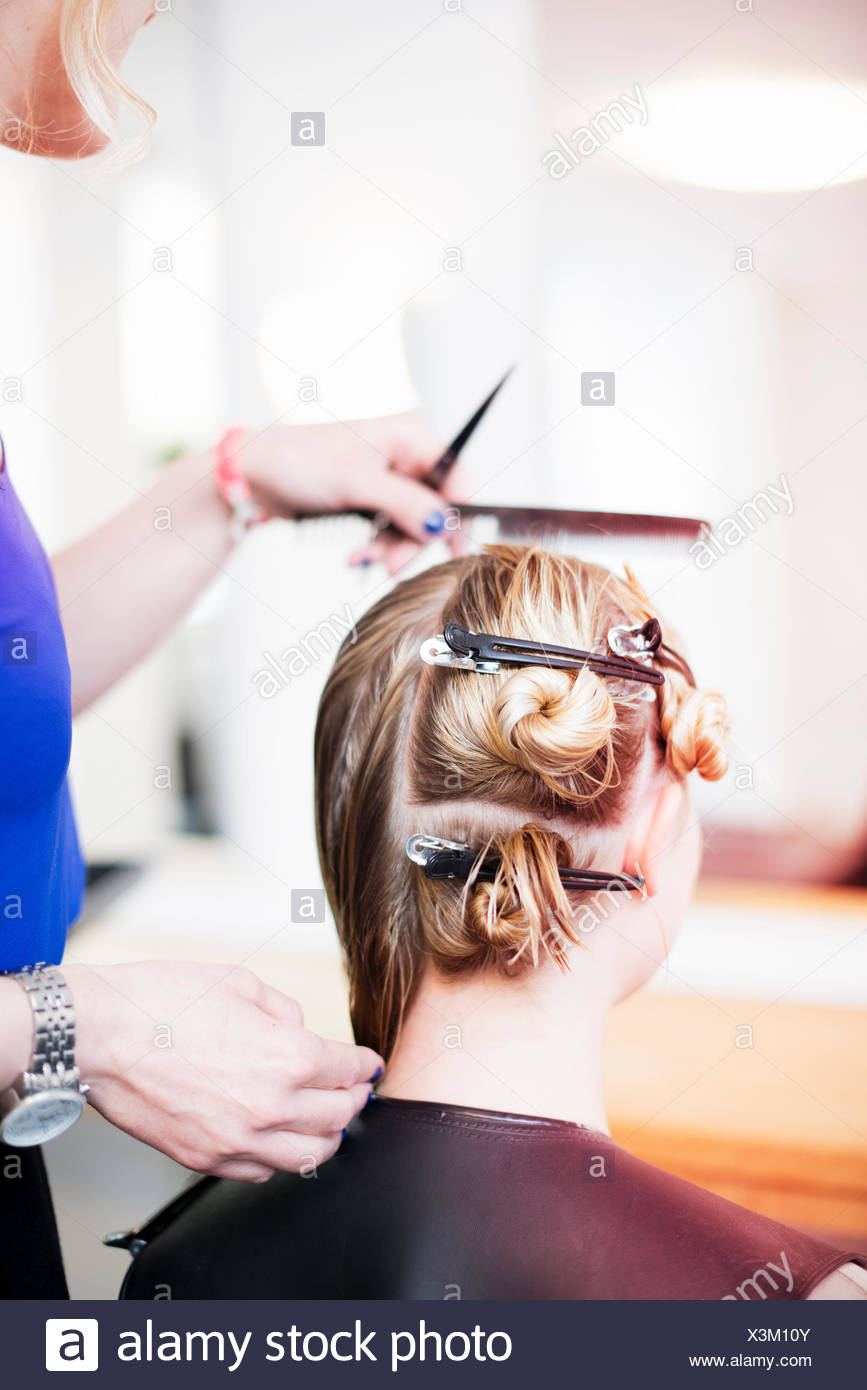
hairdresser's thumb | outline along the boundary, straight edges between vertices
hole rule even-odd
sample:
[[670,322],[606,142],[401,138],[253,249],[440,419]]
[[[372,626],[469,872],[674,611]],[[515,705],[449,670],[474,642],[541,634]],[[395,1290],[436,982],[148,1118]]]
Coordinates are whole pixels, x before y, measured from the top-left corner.
[[377,474],[375,488],[365,504],[369,510],[385,512],[399,530],[416,540],[423,542],[442,534],[446,529],[448,514],[447,504],[441,493],[392,470]]

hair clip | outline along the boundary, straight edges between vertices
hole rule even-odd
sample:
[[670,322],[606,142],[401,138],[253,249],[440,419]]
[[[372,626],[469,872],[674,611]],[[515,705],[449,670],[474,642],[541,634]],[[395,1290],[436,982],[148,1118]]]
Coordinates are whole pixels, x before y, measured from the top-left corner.
[[615,626],[609,629],[607,636],[608,645],[613,652],[622,656],[645,662],[651,659],[663,643],[660,622],[655,618],[651,618],[641,624]]
[[[420,833],[410,837],[406,843],[406,856],[423,868],[428,879],[441,880],[456,878],[466,880],[472,875],[474,881],[493,882],[502,861],[498,855],[486,855],[475,874],[473,871],[478,859],[478,852],[464,842],[457,842]],[[643,877],[564,867],[559,869],[559,876],[565,889],[606,889],[629,891],[641,891],[645,882]]]
[[[645,666],[650,666],[661,646],[662,638],[661,627],[657,619],[651,618],[645,622],[631,625],[620,625],[610,628],[607,634],[608,646],[613,653],[640,663]],[[639,693],[640,698],[646,701],[654,701],[656,693],[650,686],[642,686]]]
[[[474,633],[456,623],[446,623],[442,636],[426,640],[420,648],[421,659],[428,664],[495,674],[504,665],[537,666],[576,671],[587,667],[601,675],[660,686],[664,683],[664,675],[646,664],[661,643],[661,629],[654,618],[644,628],[655,622],[658,633],[655,647],[651,642],[653,634],[649,635],[641,651],[641,658],[623,655],[612,649],[612,654],[586,652],[582,650],[483,633]],[[613,633],[633,632],[633,629],[612,629]]]
[[616,626],[608,631],[608,642],[613,652],[636,661],[648,663],[653,660],[672,667],[685,676],[692,686],[696,685],[695,677],[688,663],[676,652],[662,641],[662,633],[659,621],[655,618],[650,618],[642,624]]

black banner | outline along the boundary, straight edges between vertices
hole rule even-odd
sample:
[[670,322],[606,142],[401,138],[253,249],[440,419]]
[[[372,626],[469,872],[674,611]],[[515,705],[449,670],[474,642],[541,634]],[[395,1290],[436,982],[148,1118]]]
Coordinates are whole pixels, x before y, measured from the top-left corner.
[[686,1303],[298,1302],[56,1303],[25,1301],[0,1305],[4,1384],[49,1384],[56,1373],[74,1369],[120,1390],[125,1386],[297,1386],[422,1387],[468,1385],[533,1388],[539,1375],[565,1377],[568,1384],[603,1383],[620,1387],[638,1376],[669,1387],[755,1382],[743,1372],[821,1386],[856,1379],[863,1359],[867,1322],[863,1303],[813,1302]]

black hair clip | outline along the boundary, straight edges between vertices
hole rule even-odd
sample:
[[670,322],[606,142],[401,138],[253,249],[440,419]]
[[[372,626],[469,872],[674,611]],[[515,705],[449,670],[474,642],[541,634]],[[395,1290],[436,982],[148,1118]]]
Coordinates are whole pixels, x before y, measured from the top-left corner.
[[[424,869],[427,878],[437,880],[457,878],[466,880],[471,876],[479,854],[464,842],[456,842],[420,833],[410,837],[406,844],[406,856]],[[559,876],[565,889],[605,889],[629,891],[641,891],[645,882],[643,877],[564,867],[559,869]],[[487,855],[473,876],[475,881],[493,882],[501,863],[498,855]]]
[[[601,675],[659,686],[664,684],[664,674],[648,664],[662,645],[660,625],[654,617],[641,626],[612,628],[608,634],[610,653],[594,653],[577,649],[482,633],[474,633],[457,623],[446,623],[441,637],[429,639],[421,645],[420,654],[425,663],[494,674],[504,665],[539,666],[576,671],[586,667]],[[626,655],[626,642],[634,655]]]

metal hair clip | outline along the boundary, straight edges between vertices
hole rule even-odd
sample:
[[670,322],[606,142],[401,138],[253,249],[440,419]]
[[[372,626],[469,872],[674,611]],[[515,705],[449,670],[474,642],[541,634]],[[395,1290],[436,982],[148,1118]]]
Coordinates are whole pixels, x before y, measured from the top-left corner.
[[641,624],[635,624],[631,626],[623,625],[612,627],[607,634],[608,645],[614,653],[640,661],[648,662],[660,648],[662,640],[661,627],[657,619],[652,618]]
[[423,641],[420,648],[421,659],[427,664],[447,666],[453,669],[460,669],[488,673],[496,673],[501,669],[499,660],[478,660],[473,656],[460,654],[446,642],[443,634]]
[[621,625],[610,629],[607,636],[608,643],[613,652],[636,661],[649,663],[653,660],[677,670],[686,677],[691,685],[696,686],[694,674],[685,659],[663,642],[660,622],[655,618],[650,618],[642,624],[630,626]]
[[[609,647],[613,653],[630,659],[649,667],[661,646],[661,626],[654,617],[645,622],[631,625],[620,625],[610,628],[607,634],[607,640]],[[647,701],[653,701],[657,693],[647,685],[640,689],[640,698]]]
[[[644,664],[656,649],[649,644],[640,650],[649,654],[644,660],[619,654],[593,653],[576,649],[483,633],[474,633],[456,623],[447,623],[441,637],[425,640],[420,649],[420,654],[425,663],[487,673],[497,673],[503,665],[538,666],[576,671],[587,667],[602,675],[660,686],[664,683],[664,674]],[[631,629],[612,629],[614,633]],[[656,642],[657,648],[661,639],[661,631]]]
[[[424,869],[426,877],[435,880],[458,878],[466,880],[472,875],[474,881],[493,882],[502,860],[496,855],[487,855],[474,873],[478,852],[466,844],[419,833],[410,837],[406,844],[406,856]],[[606,889],[629,891],[640,891],[644,886],[644,877],[621,874],[611,874],[601,871],[561,867],[558,873],[565,889]]]

